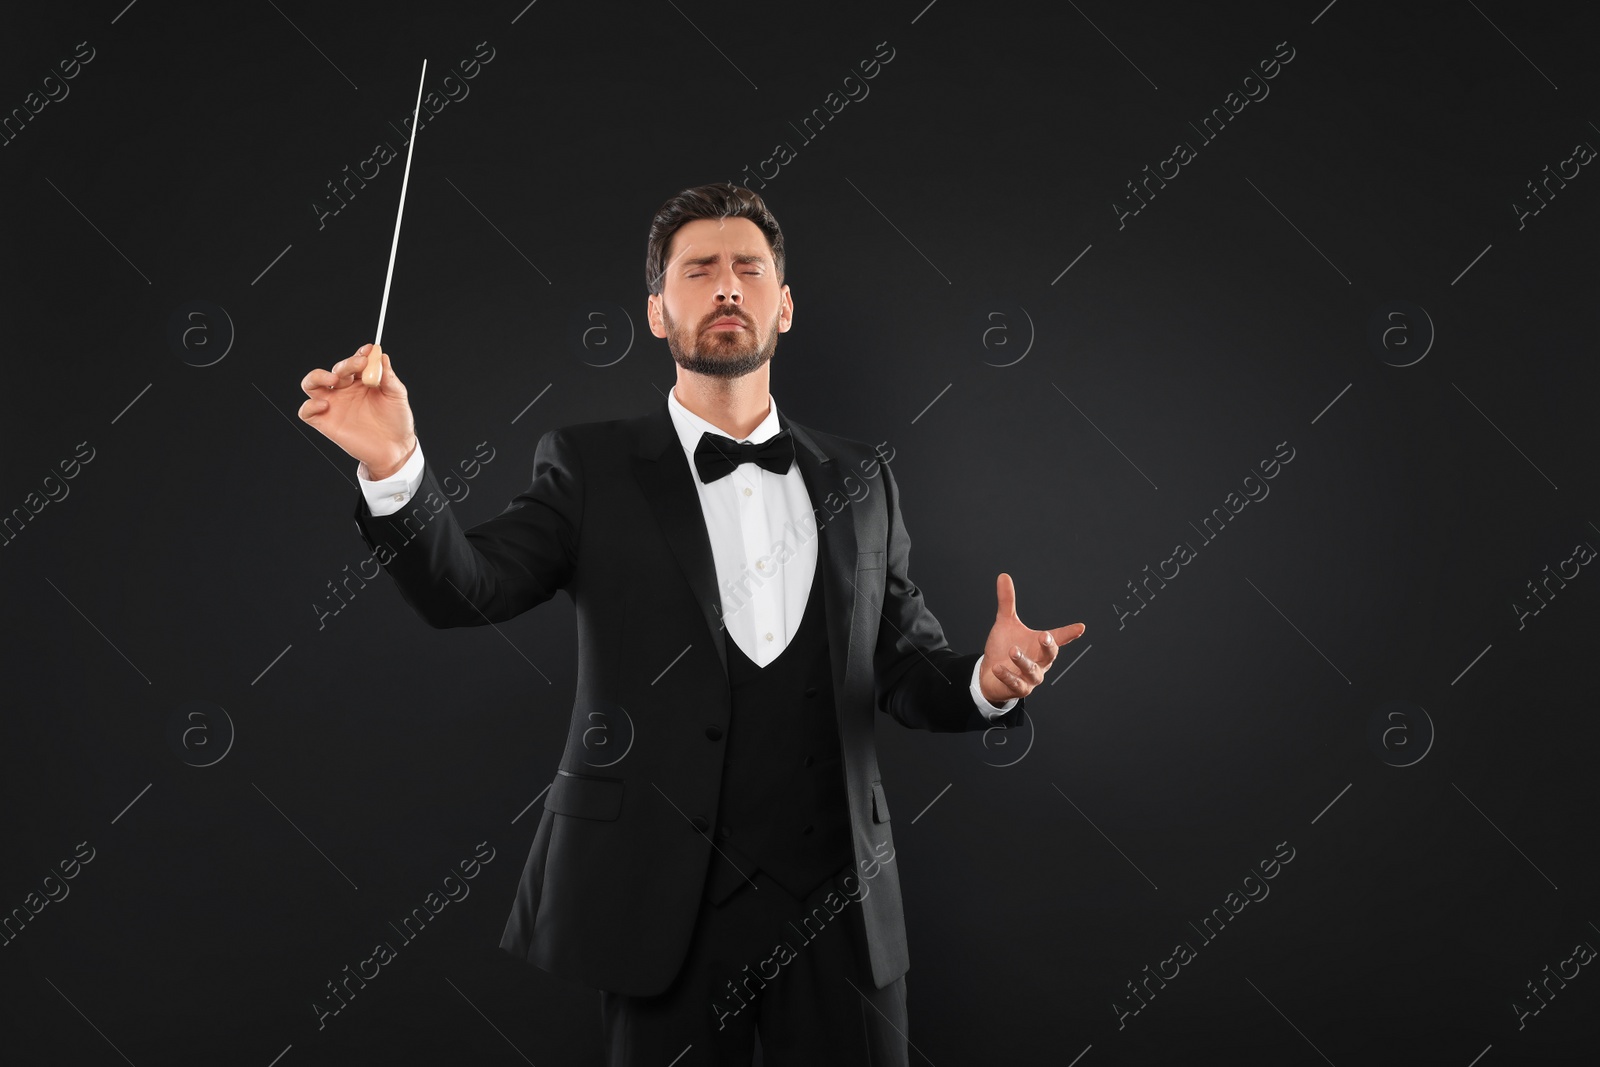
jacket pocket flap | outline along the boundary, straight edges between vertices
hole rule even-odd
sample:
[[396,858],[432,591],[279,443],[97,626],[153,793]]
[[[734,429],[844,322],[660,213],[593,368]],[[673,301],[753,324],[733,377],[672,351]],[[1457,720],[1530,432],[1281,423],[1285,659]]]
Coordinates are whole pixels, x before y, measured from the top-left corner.
[[546,796],[544,807],[559,814],[598,820],[616,820],[620,815],[623,793],[623,780],[573,775],[566,771],[559,771]]

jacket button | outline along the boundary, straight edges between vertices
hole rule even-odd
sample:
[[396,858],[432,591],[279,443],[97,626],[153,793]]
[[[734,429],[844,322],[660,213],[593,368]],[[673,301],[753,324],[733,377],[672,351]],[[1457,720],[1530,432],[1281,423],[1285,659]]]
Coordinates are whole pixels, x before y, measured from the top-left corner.
[[809,698],[817,696],[817,687],[807,687],[804,692],[805,697]]
[[721,739],[723,735],[722,729],[718,726],[713,724],[706,727],[705,732],[705,736],[712,741],[716,741]]
[[706,819],[700,816],[695,816],[690,820],[692,826],[696,832],[704,834],[708,828],[708,823]]
[[729,827],[723,826],[718,829],[717,834],[719,838],[726,841],[732,836]]
[[802,832],[808,835],[814,832],[814,825],[809,824],[804,827]]
[[806,755],[803,760],[803,766],[810,768],[814,763],[814,757],[810,755]]

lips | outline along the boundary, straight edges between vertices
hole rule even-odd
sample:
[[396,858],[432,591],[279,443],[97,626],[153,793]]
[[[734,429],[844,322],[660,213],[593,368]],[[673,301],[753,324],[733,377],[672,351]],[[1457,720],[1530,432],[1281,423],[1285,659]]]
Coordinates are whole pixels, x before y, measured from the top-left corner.
[[743,321],[733,318],[725,317],[713,323],[710,328],[713,329],[745,328]]

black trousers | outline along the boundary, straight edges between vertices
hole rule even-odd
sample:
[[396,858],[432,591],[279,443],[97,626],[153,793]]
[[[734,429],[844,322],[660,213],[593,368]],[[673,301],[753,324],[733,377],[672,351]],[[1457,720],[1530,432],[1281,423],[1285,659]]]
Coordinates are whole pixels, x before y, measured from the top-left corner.
[[[854,869],[848,866],[800,901],[761,872],[718,906],[703,898],[686,962],[672,986],[655,997],[632,997],[601,991],[601,1012],[608,1067],[747,1067],[759,1061],[762,1067],[908,1067],[905,977],[879,990],[874,986],[857,910],[871,882],[849,876]],[[753,1060],[759,1039],[761,1060]]]

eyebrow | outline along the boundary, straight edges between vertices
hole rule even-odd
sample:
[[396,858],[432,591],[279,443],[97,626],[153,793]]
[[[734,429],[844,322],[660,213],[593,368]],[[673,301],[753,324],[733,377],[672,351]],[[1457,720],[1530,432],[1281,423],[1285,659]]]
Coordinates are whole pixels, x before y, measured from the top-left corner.
[[[766,258],[760,254],[736,253],[732,258],[735,264],[747,264],[766,265]],[[683,266],[687,267],[709,265],[718,261],[719,257],[713,254],[683,260]]]

